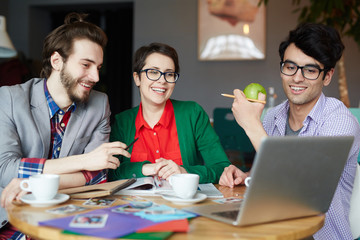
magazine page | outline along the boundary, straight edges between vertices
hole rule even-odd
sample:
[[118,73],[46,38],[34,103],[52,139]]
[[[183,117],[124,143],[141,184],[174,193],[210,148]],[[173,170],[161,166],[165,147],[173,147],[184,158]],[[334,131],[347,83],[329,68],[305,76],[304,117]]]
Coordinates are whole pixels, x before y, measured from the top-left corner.
[[143,177],[141,178],[137,178],[137,181],[131,185],[124,189],[123,189],[116,193],[116,195],[131,195],[154,196],[162,194],[174,194],[174,193],[171,186],[169,182],[163,179],[159,180],[162,182],[158,188],[156,185],[153,177]]
[[[169,195],[175,195],[169,182],[161,178],[161,183],[159,187],[156,186],[155,181],[153,177],[143,177],[141,178],[137,178],[136,182],[124,189],[123,189],[116,193],[116,195],[130,195],[151,196],[155,196],[164,194]],[[208,198],[222,198],[223,194],[211,183],[205,184],[199,184],[198,192],[207,195]]]

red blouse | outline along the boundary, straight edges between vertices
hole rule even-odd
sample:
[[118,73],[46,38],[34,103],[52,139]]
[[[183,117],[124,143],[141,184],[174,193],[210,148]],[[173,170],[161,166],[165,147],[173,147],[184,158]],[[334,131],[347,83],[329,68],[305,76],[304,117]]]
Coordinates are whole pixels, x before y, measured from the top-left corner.
[[136,162],[149,161],[155,164],[155,160],[160,158],[164,158],[168,160],[172,160],[179,165],[182,165],[182,161],[179,143],[175,118],[173,106],[170,100],[167,100],[164,111],[158,123],[152,129],[148,124],[143,118],[142,109],[142,105],[140,102],[139,110],[135,122],[136,131],[135,135],[135,139],[139,137],[138,141],[134,144],[133,149],[131,155],[131,162]]

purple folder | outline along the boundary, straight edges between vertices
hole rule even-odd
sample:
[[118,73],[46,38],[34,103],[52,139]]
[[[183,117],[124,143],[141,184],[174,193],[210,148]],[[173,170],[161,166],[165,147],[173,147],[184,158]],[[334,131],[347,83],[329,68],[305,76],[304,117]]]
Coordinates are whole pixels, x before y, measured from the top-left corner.
[[75,215],[71,216],[44,221],[39,222],[39,225],[44,226],[49,226],[82,234],[87,235],[105,238],[118,238],[135,232],[139,229],[150,226],[158,224],[158,223],[135,216],[132,214],[123,214],[112,212],[111,209],[120,207],[116,206],[111,208],[99,209],[77,215],[88,214],[108,214],[108,218],[105,226],[101,228],[78,228],[70,227],[70,224]]

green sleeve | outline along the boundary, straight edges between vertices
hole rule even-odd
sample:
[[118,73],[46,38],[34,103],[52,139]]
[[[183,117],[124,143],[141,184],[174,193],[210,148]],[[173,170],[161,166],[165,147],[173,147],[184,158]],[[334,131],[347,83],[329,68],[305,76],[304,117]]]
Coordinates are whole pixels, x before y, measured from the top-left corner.
[[[134,140],[135,134],[135,119],[138,111],[138,107],[128,110],[116,115],[114,122],[111,127],[110,140],[111,142],[118,141],[122,142],[126,144],[130,144]],[[116,170],[110,169],[108,173],[108,180],[113,181],[121,179],[125,179],[135,177],[145,177],[142,173],[142,166],[147,163],[149,163],[148,161],[142,162],[130,162],[130,158],[127,158],[121,155],[117,156],[120,161],[120,165]],[[130,155],[132,151],[132,147],[131,146],[129,150]]]
[[218,137],[210,123],[208,116],[201,106],[194,102],[182,102],[174,101],[173,103],[177,125],[178,135],[183,164],[183,167],[190,173],[197,173],[200,177],[200,183],[218,183],[220,177],[225,167],[229,166],[231,164],[227,157]]

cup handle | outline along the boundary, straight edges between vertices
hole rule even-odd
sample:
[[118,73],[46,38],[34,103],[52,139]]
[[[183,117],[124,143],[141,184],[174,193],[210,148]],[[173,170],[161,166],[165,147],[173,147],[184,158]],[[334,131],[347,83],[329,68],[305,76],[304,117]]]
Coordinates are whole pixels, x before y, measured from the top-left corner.
[[246,187],[249,187],[250,183],[251,177],[247,177],[244,182],[245,182]]
[[172,176],[170,176],[169,179],[169,183],[172,187]]
[[[20,188],[25,191],[31,192],[29,181],[30,180],[27,179],[23,180],[20,182]],[[27,187],[24,186],[24,184],[27,184]]]

